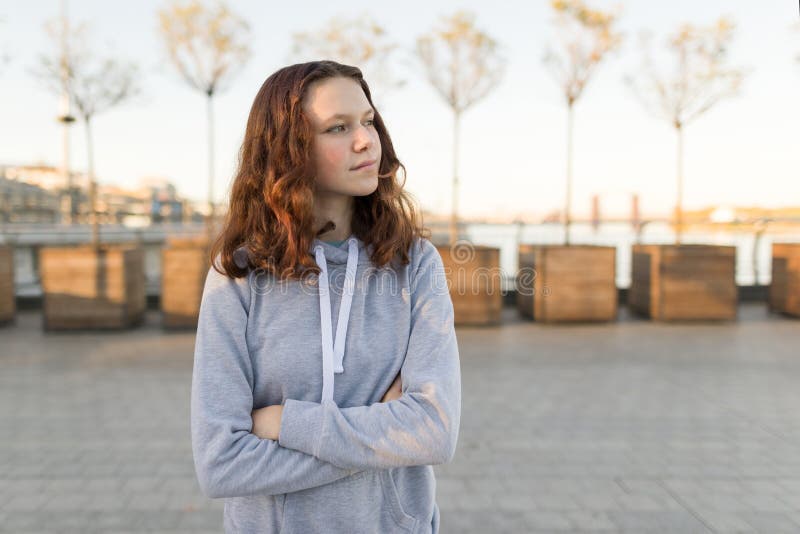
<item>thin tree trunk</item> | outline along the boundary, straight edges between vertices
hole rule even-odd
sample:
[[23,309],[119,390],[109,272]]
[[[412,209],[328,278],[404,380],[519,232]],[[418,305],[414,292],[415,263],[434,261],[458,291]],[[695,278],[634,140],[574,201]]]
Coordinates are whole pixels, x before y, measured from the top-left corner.
[[453,175],[452,198],[452,206],[450,222],[449,239],[451,246],[458,238],[458,207],[459,185],[458,172],[459,134],[460,112],[455,110],[454,114],[453,159]]
[[[68,203],[66,220],[67,224],[72,225],[75,221],[75,195],[73,189],[73,184],[70,172],[70,122],[64,119],[62,123],[63,147],[63,169],[65,182],[68,194]],[[60,63],[61,67],[62,83],[66,85],[68,74],[66,66],[67,61],[69,44],[69,21],[67,13],[67,0],[62,0],[61,5],[62,12],[61,17],[62,26],[61,35],[61,40],[62,54]],[[70,96],[65,91],[62,95],[62,104],[63,118],[70,116],[71,107]]]
[[759,246],[763,233],[763,229],[760,229],[755,232],[754,239],[752,257],[752,267],[754,275],[753,285],[756,286],[759,284],[758,250]]
[[212,105],[213,99],[213,91],[208,91],[207,96],[208,143],[208,216],[206,224],[207,238],[209,245],[213,236],[214,212],[213,190],[214,174],[214,158],[213,109]]
[[681,243],[683,228],[683,142],[682,125],[676,122],[677,138],[677,192],[675,216],[676,218],[676,231],[675,244],[677,245]]
[[[70,123],[65,120],[62,123],[62,145],[63,149],[62,162],[62,171],[68,197],[67,199],[66,214],[65,220],[66,224],[71,225],[75,222],[74,217],[75,208],[74,203],[74,197],[72,177],[70,171]],[[62,105],[63,113],[63,117],[70,115],[69,102],[69,96],[63,95]],[[63,213],[65,207],[61,206]]]
[[760,244],[764,235],[768,229],[769,219],[760,219],[755,222],[756,228],[754,239],[752,258],[753,271],[754,275],[754,285],[759,285],[758,253]]
[[97,205],[97,186],[94,173],[93,150],[93,144],[91,130],[91,117],[85,118],[85,125],[88,161],[87,159],[88,174],[90,193],[90,215],[92,227],[92,237],[91,242],[94,249],[99,249],[100,242],[98,217],[96,205]]
[[570,245],[571,207],[572,181],[572,142],[573,120],[573,101],[569,99],[568,104],[567,131],[566,178],[565,210],[564,208],[565,230],[565,234],[564,241],[565,245]]

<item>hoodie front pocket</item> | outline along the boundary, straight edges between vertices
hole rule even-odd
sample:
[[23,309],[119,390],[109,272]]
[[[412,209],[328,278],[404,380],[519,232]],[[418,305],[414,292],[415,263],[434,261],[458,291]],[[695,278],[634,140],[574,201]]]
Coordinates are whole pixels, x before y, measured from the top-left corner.
[[417,520],[405,512],[401,504],[396,486],[390,470],[380,470],[379,474],[381,478],[381,486],[383,490],[385,499],[390,505],[395,523],[409,532],[413,532],[416,528]]
[[343,532],[355,534],[394,533],[413,532],[419,521],[405,513],[400,504],[396,489],[387,470],[367,470],[322,486],[286,494],[281,534],[305,534]]

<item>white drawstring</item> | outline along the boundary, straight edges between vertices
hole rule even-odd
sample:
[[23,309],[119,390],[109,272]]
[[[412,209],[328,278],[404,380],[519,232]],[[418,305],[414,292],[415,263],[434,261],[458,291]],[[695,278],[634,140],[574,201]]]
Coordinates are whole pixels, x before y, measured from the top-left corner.
[[346,267],[346,274],[339,314],[334,348],[333,353],[335,358],[335,362],[334,373],[340,373],[344,372],[343,363],[346,333],[354,289],[358,255],[357,243],[355,239],[349,239],[348,259]]
[[321,335],[323,358],[323,378],[322,401],[333,399],[334,372],[339,374],[344,371],[343,362],[346,334],[355,282],[358,256],[358,242],[352,237],[348,242],[348,256],[345,281],[338,316],[335,344],[333,344],[332,335],[331,305],[329,291],[327,263],[322,245],[315,246],[315,260],[321,271],[319,278],[319,290],[321,325]]

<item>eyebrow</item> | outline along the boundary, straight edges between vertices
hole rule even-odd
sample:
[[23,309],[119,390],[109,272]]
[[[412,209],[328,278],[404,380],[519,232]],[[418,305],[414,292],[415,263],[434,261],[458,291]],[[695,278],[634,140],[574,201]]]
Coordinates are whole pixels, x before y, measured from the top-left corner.
[[[326,123],[334,119],[346,119],[350,117],[350,115],[338,113],[324,120],[323,122]],[[374,113],[374,108],[370,108],[368,109],[362,113],[362,116],[366,115],[370,113]]]

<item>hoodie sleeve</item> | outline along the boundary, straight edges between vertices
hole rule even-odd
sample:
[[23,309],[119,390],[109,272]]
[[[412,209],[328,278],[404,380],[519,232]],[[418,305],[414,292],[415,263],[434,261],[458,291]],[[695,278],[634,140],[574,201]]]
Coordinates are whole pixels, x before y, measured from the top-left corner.
[[245,333],[250,298],[249,277],[233,280],[219,273],[212,266],[207,274],[200,308],[195,347],[191,397],[191,432],[193,456],[199,484],[204,494],[211,498],[233,497],[257,494],[279,494],[292,492],[327,484],[358,471],[336,466],[304,453],[282,447],[274,440],[262,439],[252,433],[253,385],[253,371],[246,343]]
[[280,445],[303,452],[343,468],[360,469],[384,469],[405,466],[442,464],[450,461],[455,453],[460,421],[461,393],[459,356],[454,326],[454,313],[441,257],[437,249],[426,239],[421,241],[421,256],[417,273],[411,283],[411,326],[408,347],[401,370],[402,396],[394,401],[363,406],[340,408],[331,399],[319,403],[289,399],[284,402],[279,440]]

